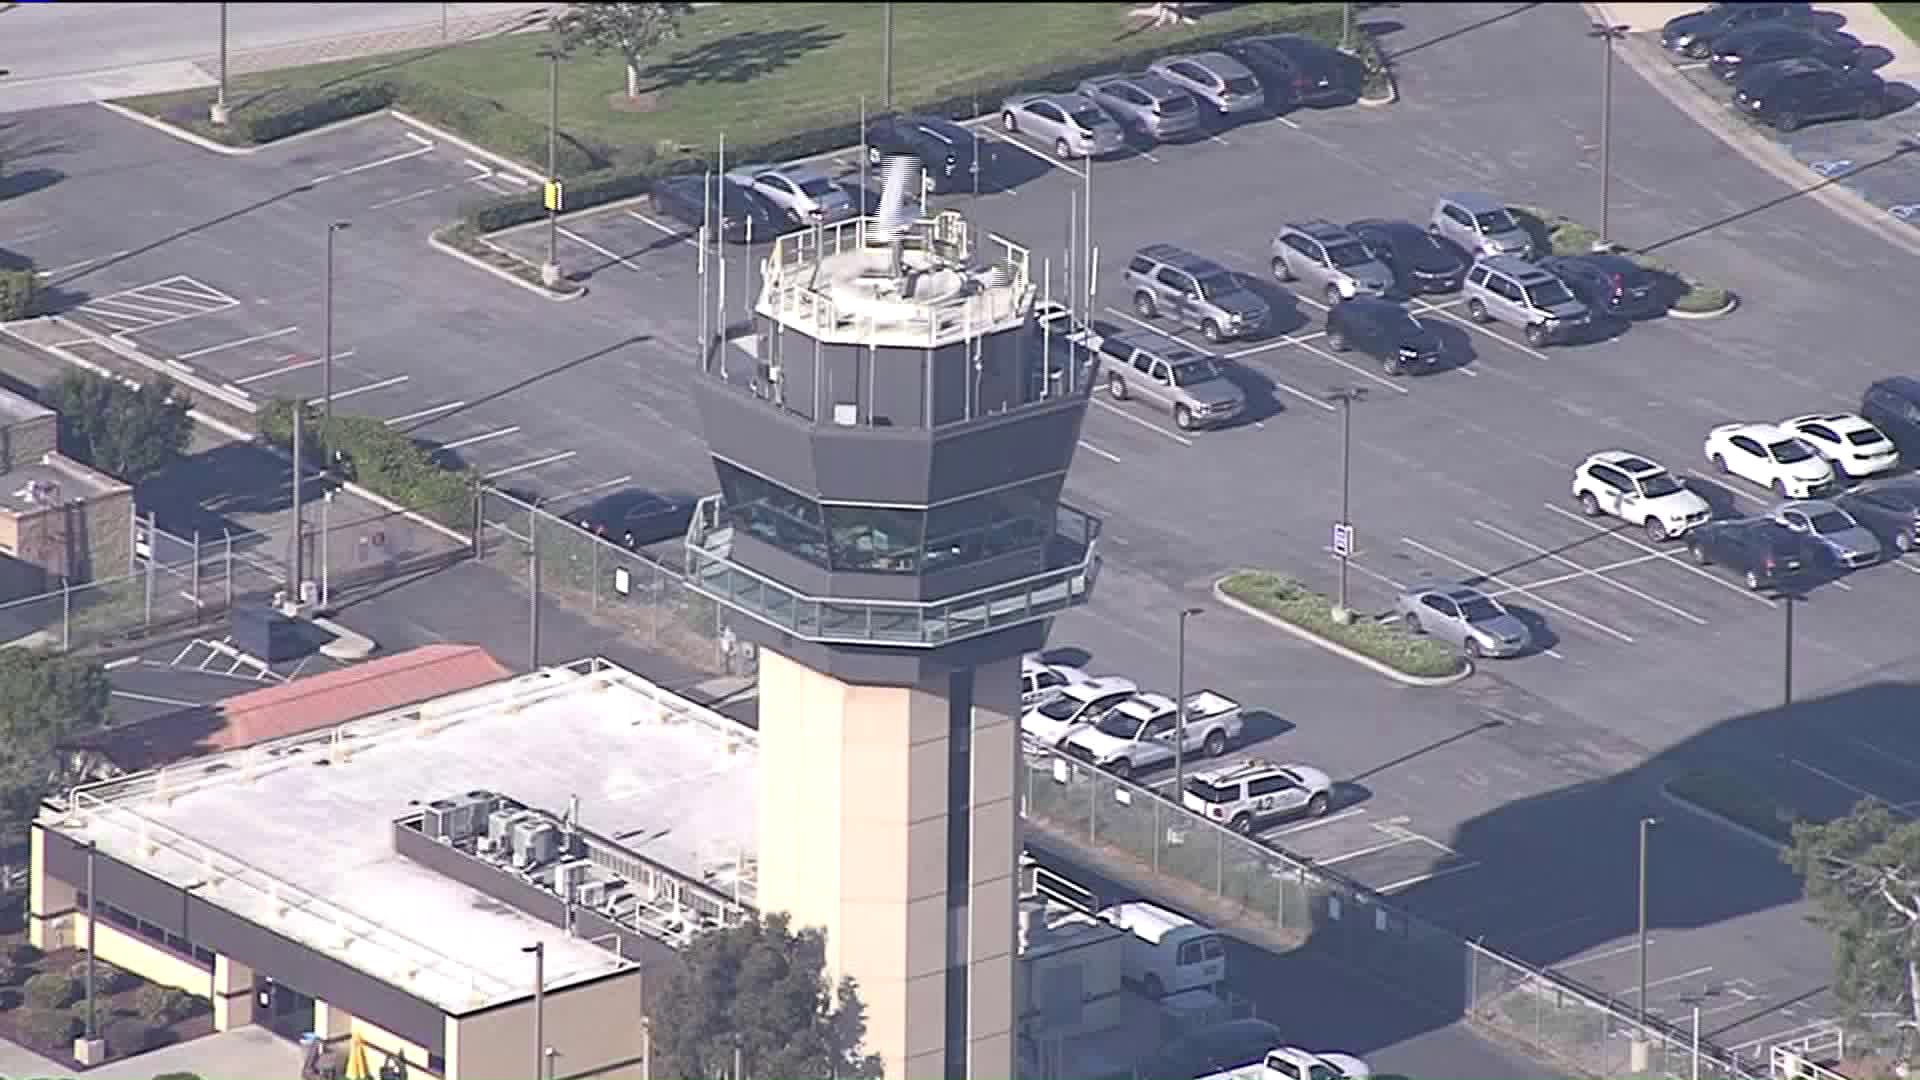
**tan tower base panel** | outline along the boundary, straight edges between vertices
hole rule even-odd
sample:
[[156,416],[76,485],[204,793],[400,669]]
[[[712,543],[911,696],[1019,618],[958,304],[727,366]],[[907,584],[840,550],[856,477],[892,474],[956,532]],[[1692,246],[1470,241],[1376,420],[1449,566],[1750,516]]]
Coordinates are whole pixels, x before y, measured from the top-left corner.
[[[888,1080],[1008,1080],[1015,1074],[1013,1037],[1019,815],[1014,783],[1018,761],[1018,659],[1000,660],[954,680],[941,677],[911,688],[851,685],[763,649],[759,667],[760,762],[758,902],[762,911],[790,913],[795,926],[824,928],[830,975],[854,977],[867,1010],[867,1049],[882,1056]],[[948,1062],[949,1032],[963,1030],[966,1062]],[[949,840],[957,835],[966,844],[965,862],[949,861]],[[951,761],[957,734],[967,736],[966,758]],[[964,1009],[949,1009],[949,986],[965,994]],[[951,799],[949,774],[962,778],[966,787]]]

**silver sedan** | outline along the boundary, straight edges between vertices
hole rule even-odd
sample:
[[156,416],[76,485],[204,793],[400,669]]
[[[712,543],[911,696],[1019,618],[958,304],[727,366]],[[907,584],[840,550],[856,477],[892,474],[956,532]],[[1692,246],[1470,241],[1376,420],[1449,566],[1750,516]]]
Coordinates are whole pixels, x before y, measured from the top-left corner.
[[1003,105],[1001,120],[1005,131],[1025,134],[1051,146],[1056,156],[1064,160],[1079,157],[1094,157],[1119,151],[1124,146],[1124,132],[1113,119],[1090,100],[1079,94],[1036,94],[1010,98]]
[[1848,511],[1831,502],[1820,500],[1788,501],[1777,506],[1770,515],[1774,521],[1817,542],[1839,566],[1853,569],[1873,564],[1881,558],[1882,548],[1876,535],[1858,522]]
[[1510,657],[1524,652],[1532,641],[1528,627],[1493,598],[1470,586],[1459,583],[1442,583],[1403,594],[1396,602],[1396,614],[1410,633],[1430,635],[1454,645],[1471,657]]

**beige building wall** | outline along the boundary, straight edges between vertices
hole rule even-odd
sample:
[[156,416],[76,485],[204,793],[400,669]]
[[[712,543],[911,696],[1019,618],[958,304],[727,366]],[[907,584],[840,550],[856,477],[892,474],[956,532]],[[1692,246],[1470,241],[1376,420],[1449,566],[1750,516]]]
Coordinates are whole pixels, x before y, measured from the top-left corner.
[[45,871],[44,834],[40,828],[30,830],[30,858],[28,928],[29,943],[45,951],[66,947],[71,941],[71,916],[76,904],[77,890],[69,884],[50,877]]
[[[176,988],[204,999],[211,999],[213,979],[208,971],[166,949],[158,947],[140,937],[113,926],[102,918],[95,934],[95,942],[99,959],[154,983]],[[84,949],[87,942],[87,920],[83,910],[71,916],[70,945]]]
[[28,410],[38,412],[33,417],[0,427],[0,472],[37,461],[58,450],[58,414],[51,410],[39,411],[32,402],[1,390],[0,395],[25,404]]
[[[759,664],[761,773],[757,900],[762,911],[790,913],[796,926],[824,928],[831,976],[853,976],[868,1012],[867,1050],[881,1056],[889,1080],[927,1080],[947,1076],[945,1047],[948,920],[947,876],[949,715],[946,680],[920,687],[871,687],[845,683],[764,649]],[[971,846],[968,951],[969,1076],[1001,1080],[1013,1075],[1013,969],[1019,821],[1012,786],[1018,751],[1018,667],[1010,660],[976,671],[972,717]]]
[[[604,1078],[608,1080],[644,1080],[643,972],[636,968],[574,987],[550,991],[545,996],[544,1041],[554,1052],[550,1071],[554,1079]],[[531,997],[510,1004],[446,1019],[445,1080],[525,1080],[534,1074],[534,1002]]]
[[215,1031],[226,1031],[250,1025],[253,1021],[257,1002],[255,991],[255,972],[250,966],[237,962],[222,953],[216,956],[212,984],[212,998]]

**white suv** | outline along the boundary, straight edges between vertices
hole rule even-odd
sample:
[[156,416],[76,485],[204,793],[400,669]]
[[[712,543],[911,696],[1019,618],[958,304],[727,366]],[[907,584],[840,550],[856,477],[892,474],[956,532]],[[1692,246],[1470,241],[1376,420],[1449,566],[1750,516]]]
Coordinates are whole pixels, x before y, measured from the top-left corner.
[[1644,529],[1650,540],[1658,541],[1676,538],[1711,519],[1711,508],[1707,501],[1662,467],[1642,456],[1614,449],[1593,454],[1575,469],[1571,492],[1588,516],[1612,515]]
[[1302,811],[1315,818],[1325,815],[1331,807],[1333,783],[1327,773],[1299,764],[1282,765],[1256,759],[1196,772],[1189,777],[1181,799],[1186,809],[1243,833],[1250,833],[1257,821]]

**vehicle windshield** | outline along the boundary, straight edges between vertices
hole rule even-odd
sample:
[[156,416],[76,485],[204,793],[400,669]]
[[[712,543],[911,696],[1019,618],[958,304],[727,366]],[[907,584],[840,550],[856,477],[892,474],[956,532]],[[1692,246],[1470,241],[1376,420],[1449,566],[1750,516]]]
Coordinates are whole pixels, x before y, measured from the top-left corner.
[[1830,535],[1855,527],[1855,522],[1843,511],[1835,510],[1815,515],[1811,522],[1814,532],[1821,535]]
[[1095,725],[1100,732],[1109,736],[1122,739],[1133,739],[1138,732],[1142,722],[1119,711],[1112,711],[1105,716]]
[[1463,618],[1470,623],[1483,623],[1498,618],[1505,613],[1490,598],[1480,597],[1460,602],[1460,606]]
[[1222,377],[1214,359],[1204,357],[1172,366],[1171,371],[1174,385],[1178,387],[1190,387]]
[[1850,443],[1856,446],[1871,446],[1888,440],[1878,429],[1868,428],[1849,432],[1846,437]]
[[1416,335],[1425,334],[1425,328],[1410,313],[1400,310],[1389,316],[1391,328],[1398,330],[1403,340],[1410,339]]
[[1498,233],[1512,231],[1519,227],[1511,215],[1503,209],[1479,213],[1475,217],[1476,226],[1484,233]]
[[1238,76],[1225,79],[1225,87],[1228,92],[1236,94],[1249,95],[1258,92],[1259,88],[1257,81],[1250,77],[1244,76]]
[[837,190],[831,181],[823,177],[810,177],[800,181],[800,188],[803,193],[811,197],[819,198],[829,195]]
[[1220,786],[1198,778],[1192,778],[1187,782],[1187,791],[1206,803],[1218,805],[1235,801],[1238,797],[1238,789],[1233,786]]
[[1107,115],[1093,106],[1083,106],[1073,110],[1071,115],[1074,122],[1079,128],[1090,131],[1107,123]]
[[1562,282],[1555,280],[1529,286],[1526,291],[1530,304],[1537,308],[1549,308],[1570,302],[1574,298]]
[[1641,479],[1639,483],[1644,496],[1648,498],[1658,498],[1674,494],[1683,490],[1683,486],[1671,474],[1662,473]]
[[1354,267],[1373,261],[1372,253],[1360,242],[1344,242],[1328,248],[1328,256],[1334,266],[1344,268]]
[[1792,464],[1810,459],[1815,456],[1814,451],[1803,442],[1797,439],[1788,439],[1768,445],[1768,450],[1774,461],[1784,464]]
[[1084,702],[1072,696],[1061,696],[1040,706],[1037,711],[1043,716],[1049,719],[1063,722],[1071,720],[1083,708]]
[[1239,291],[1238,284],[1230,274],[1222,272],[1195,277],[1196,284],[1202,296],[1210,300],[1216,300],[1223,296]]
[[1307,1070],[1307,1080],[1345,1080],[1345,1074],[1332,1066],[1324,1063],[1314,1063]]

